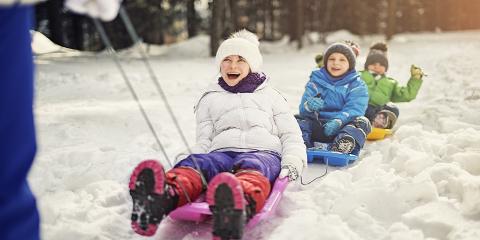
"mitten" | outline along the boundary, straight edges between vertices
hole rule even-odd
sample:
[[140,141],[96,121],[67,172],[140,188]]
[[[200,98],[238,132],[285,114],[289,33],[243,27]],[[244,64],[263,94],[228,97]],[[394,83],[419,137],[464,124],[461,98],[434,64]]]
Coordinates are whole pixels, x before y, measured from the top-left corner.
[[323,109],[324,105],[324,100],[318,97],[310,97],[305,103],[304,105],[307,111],[308,111],[312,112],[317,111],[317,112]]
[[410,68],[411,74],[411,76],[412,78],[422,80],[423,76],[425,75],[421,68],[414,65],[411,65],[411,70]]
[[315,57],[315,61],[316,63],[318,68],[320,68],[324,66],[323,55],[324,54],[319,54]]
[[324,128],[324,132],[326,136],[332,136],[336,134],[340,128],[342,124],[342,121],[339,119],[331,119],[333,120],[329,120],[326,124],[325,122]]
[[294,181],[300,177],[303,171],[303,161],[299,158],[295,156],[291,155],[287,155],[287,156],[282,157],[282,163],[281,172],[280,170],[279,178],[283,178],[288,177],[289,182],[290,181]]

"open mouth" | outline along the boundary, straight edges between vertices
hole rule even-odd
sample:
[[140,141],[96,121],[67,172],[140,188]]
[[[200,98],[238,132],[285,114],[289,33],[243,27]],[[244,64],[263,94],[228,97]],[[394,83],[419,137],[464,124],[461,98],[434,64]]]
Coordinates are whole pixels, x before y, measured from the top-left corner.
[[227,76],[229,80],[233,80],[237,79],[240,75],[240,73],[227,73]]

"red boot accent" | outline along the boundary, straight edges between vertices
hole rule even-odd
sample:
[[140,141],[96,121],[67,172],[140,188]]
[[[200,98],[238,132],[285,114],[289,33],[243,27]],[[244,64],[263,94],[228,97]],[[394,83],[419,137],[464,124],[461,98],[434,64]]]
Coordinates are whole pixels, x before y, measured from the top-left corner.
[[178,203],[178,207],[182,206],[186,204],[190,201],[194,201],[203,191],[201,178],[199,172],[198,172],[192,168],[188,167],[180,167],[172,169],[166,173],[166,183],[172,185],[178,193],[179,199]]
[[270,193],[271,189],[270,183],[268,179],[259,172],[255,170],[247,170],[236,173],[235,175],[239,181],[243,189],[244,194],[250,196],[255,202],[255,213],[260,212],[264,205]]

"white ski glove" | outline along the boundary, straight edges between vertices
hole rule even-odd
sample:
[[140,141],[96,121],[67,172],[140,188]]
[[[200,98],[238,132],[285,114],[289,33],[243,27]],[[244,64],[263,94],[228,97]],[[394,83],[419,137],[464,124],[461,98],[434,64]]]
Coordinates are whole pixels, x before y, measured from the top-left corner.
[[4,6],[16,4],[18,3],[19,4],[26,5],[33,4],[44,1],[46,0],[0,0],[0,6]]
[[302,174],[304,166],[303,161],[299,158],[295,156],[291,155],[287,155],[287,156],[282,157],[282,167],[279,176],[279,178],[283,178],[288,177],[289,179],[287,180],[291,181],[294,181],[298,179]]
[[279,175],[279,178],[283,178],[288,177],[288,181],[295,181],[298,177],[298,173],[296,169],[291,165],[283,165],[281,171]]
[[117,16],[122,0],[65,0],[65,7],[76,13],[80,14],[84,14],[88,15],[93,18],[99,18],[104,21],[111,21]]

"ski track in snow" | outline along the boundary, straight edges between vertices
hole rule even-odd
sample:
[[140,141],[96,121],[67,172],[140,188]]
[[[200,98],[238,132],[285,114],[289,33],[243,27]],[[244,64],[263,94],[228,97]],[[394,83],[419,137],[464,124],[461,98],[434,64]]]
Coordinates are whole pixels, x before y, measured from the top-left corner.
[[[417,99],[409,103],[399,103],[400,115],[394,135],[382,141],[369,142],[364,149],[358,162],[346,169],[329,168],[329,174],[307,186],[290,184],[273,218],[245,232],[245,239],[360,239],[411,240],[430,239],[466,240],[480,239],[480,70],[480,31],[436,34],[404,34],[396,36],[389,44],[390,75],[404,85],[408,78],[411,63],[421,66],[427,74]],[[35,107],[39,152],[28,179],[37,198],[41,216],[42,238],[52,240],[74,239],[78,240],[131,239],[210,239],[210,222],[202,223],[176,222],[170,219],[164,220],[155,236],[147,238],[134,234],[130,227],[131,200],[128,194],[128,179],[133,167],[143,159],[160,159],[164,164],[168,164],[155,142],[113,62],[104,54],[86,54],[70,57],[42,55],[37,57],[36,103]],[[195,130],[193,107],[203,88],[216,77],[212,58],[207,57],[208,38],[203,36],[171,47],[152,47],[152,64],[190,144],[194,144]],[[274,87],[279,88],[295,112],[305,85],[314,64],[313,57],[326,46],[321,45],[309,46],[298,52],[285,42],[261,44],[265,60],[264,68]],[[168,113],[149,78],[147,71],[131,49],[121,52],[122,62],[157,131],[170,159],[185,149]],[[366,37],[360,41],[362,52],[357,63],[357,70],[362,68],[370,44],[376,37]],[[306,181],[323,174],[325,165],[311,165],[304,175]],[[193,58],[188,52],[199,54]]]

